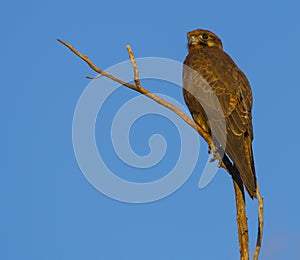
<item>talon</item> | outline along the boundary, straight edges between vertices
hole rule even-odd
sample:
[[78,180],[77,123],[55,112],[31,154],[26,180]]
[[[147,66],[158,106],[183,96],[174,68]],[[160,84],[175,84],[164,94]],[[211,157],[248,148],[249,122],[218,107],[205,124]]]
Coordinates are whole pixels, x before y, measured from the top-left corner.
[[220,168],[221,166],[222,161],[221,161],[218,153],[214,153],[212,158],[210,159],[210,163],[215,162],[213,161],[219,160],[217,167]]
[[210,160],[211,163],[217,160],[218,160],[218,158],[217,154],[213,154],[213,156]]

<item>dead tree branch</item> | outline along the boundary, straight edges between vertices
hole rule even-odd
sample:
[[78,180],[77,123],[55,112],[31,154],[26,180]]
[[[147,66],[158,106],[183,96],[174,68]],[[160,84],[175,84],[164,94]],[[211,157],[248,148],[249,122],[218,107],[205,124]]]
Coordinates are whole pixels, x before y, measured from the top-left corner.
[[259,189],[258,182],[257,183],[257,199],[259,204],[258,207],[258,230],[256,246],[253,258],[253,260],[258,260],[259,255],[261,247],[263,232],[264,221],[263,214],[264,205],[263,204],[263,199],[261,196]]

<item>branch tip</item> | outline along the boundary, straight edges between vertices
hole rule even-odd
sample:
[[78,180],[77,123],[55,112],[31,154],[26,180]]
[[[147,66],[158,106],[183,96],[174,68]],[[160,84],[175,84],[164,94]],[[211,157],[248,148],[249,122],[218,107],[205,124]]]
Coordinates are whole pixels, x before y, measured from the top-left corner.
[[253,258],[253,260],[258,260],[259,255],[260,253],[262,241],[263,233],[264,222],[263,215],[264,206],[263,203],[263,198],[262,198],[259,190],[258,183],[257,184],[257,191],[258,209],[258,228],[257,237],[256,246]]
[[133,67],[134,73],[134,81],[137,88],[141,88],[141,85],[139,77],[138,68],[135,58],[133,54],[133,52],[130,45],[129,44],[127,45],[126,46],[129,56],[130,59]]

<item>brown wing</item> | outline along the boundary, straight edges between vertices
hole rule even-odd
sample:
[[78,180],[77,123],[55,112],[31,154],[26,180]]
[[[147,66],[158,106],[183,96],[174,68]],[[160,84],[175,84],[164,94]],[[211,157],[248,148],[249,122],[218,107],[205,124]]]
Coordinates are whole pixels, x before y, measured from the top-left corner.
[[[256,197],[256,181],[252,150],[252,142],[253,136],[251,111],[252,105],[252,94],[249,82],[241,70],[236,65],[228,55],[218,48],[200,48],[190,52],[184,63],[187,67],[185,66],[183,72],[183,92],[185,101],[195,121],[206,131],[213,135],[212,137],[216,145],[224,145],[223,141],[225,137],[227,138],[225,151],[239,170],[241,177],[246,188],[251,197]],[[220,110],[221,108],[225,121],[225,127],[222,126],[222,120]],[[198,73],[192,72],[190,68]],[[211,127],[213,124],[213,132]]]

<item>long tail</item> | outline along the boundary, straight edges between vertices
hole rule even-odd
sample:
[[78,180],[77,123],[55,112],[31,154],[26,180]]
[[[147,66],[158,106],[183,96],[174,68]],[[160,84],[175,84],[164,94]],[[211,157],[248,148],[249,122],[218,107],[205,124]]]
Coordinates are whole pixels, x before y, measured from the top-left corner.
[[256,178],[254,162],[253,158],[252,145],[252,141],[250,136],[246,136],[242,135],[243,136],[238,137],[232,134],[228,134],[227,137],[226,147],[226,151],[233,162],[239,171],[244,185],[251,198],[257,198],[256,191]]

